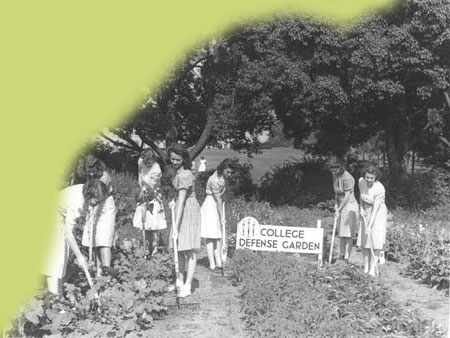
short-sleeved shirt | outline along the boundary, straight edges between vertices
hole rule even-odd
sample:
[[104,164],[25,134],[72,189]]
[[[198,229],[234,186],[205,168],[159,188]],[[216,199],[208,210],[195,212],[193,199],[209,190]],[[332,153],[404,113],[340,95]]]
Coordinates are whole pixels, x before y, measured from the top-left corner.
[[59,200],[59,207],[58,211],[60,215],[64,220],[64,224],[71,226],[75,226],[76,223],[76,219],[85,213],[84,209],[84,199],[82,191],[83,189],[83,184],[76,184],[78,185],[73,185],[66,188],[61,191],[58,196]]
[[108,194],[110,195],[112,194],[114,190],[112,184],[112,179],[110,175],[107,171],[103,171],[103,173],[101,177],[100,176],[100,181],[104,183],[107,187]]
[[334,189],[336,195],[339,199],[343,199],[345,195],[345,192],[350,192],[351,196],[349,202],[356,202],[356,200],[354,196],[354,189],[355,181],[352,175],[346,171],[344,171],[342,175],[338,176],[335,178],[333,183]]
[[216,170],[209,178],[207,182],[206,189],[206,194],[209,195],[216,194],[220,194],[222,195],[225,191],[225,180],[223,176],[219,176]]
[[155,162],[151,167],[146,166],[142,160],[143,159],[139,159],[138,164],[139,172],[139,176],[138,180],[142,188],[142,184],[144,183],[148,185],[153,189],[158,186],[160,185],[160,181],[162,176],[162,172],[160,167],[158,163]]
[[192,171],[188,169],[183,169],[182,167],[177,173],[172,182],[173,187],[178,191],[182,189],[184,189],[188,190],[187,194],[187,198],[191,197],[195,197],[195,193],[193,188],[194,186],[195,181],[195,177]]
[[360,191],[360,197],[361,199],[364,203],[373,205],[375,201],[379,201],[382,203],[386,202],[385,201],[385,190],[384,185],[377,181],[374,182],[373,186],[369,188],[366,181],[363,177],[361,177],[358,182],[359,187]]

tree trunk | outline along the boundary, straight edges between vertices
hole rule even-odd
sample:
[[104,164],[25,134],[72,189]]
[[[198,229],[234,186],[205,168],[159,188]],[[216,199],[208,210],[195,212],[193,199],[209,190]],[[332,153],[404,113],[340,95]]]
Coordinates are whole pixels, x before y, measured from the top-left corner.
[[191,160],[194,160],[203,150],[205,148],[208,141],[211,135],[213,123],[212,118],[210,113],[208,113],[207,120],[204,128],[201,135],[200,135],[199,139],[195,145],[190,151],[190,154]]
[[389,170],[389,175],[392,182],[399,182],[406,176],[405,157],[407,149],[407,123],[404,115],[405,113],[404,109],[401,105],[394,108],[394,106],[391,101],[387,106],[388,109],[385,110],[385,131],[386,147]]

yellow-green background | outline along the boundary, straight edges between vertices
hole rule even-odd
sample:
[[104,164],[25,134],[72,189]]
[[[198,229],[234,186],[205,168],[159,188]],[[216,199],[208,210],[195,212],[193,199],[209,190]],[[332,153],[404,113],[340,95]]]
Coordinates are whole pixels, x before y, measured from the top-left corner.
[[21,303],[31,297],[39,279],[35,273],[39,270],[52,226],[56,203],[55,196],[62,177],[76,154],[88,138],[104,126],[117,124],[127,118],[126,114],[150,90],[156,90],[158,85],[183,52],[237,24],[247,23],[286,10],[314,14],[335,22],[348,22],[367,12],[387,7],[392,0],[314,0],[292,1],[234,0],[218,1],[204,0],[174,1],[44,1],[3,0],[0,4],[0,134],[1,154],[0,171],[1,215],[1,247],[0,323],[5,323]]

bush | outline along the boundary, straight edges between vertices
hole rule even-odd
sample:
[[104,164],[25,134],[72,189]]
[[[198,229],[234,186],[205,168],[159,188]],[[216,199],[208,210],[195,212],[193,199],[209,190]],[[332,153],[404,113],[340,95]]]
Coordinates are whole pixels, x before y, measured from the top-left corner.
[[[250,171],[252,168],[249,163],[240,164],[236,159],[237,168],[231,177],[227,182],[224,198],[226,200],[231,200],[237,197],[242,197],[247,200],[251,199],[254,195],[256,188],[253,183]],[[204,172],[198,172],[195,184],[195,190],[197,199],[201,205],[206,197],[206,185],[209,178],[214,172],[216,170],[212,169]]]
[[311,206],[334,197],[331,173],[326,170],[324,160],[306,160],[304,161],[287,161],[268,172],[261,178],[261,186],[259,190],[259,196],[260,200],[267,201],[274,205],[284,205],[282,204],[294,205],[302,208]]
[[333,265],[325,269],[320,269],[306,260],[281,253],[254,253],[248,250],[239,250],[230,262],[235,285],[240,285],[240,296],[245,324],[254,337],[390,337],[443,337],[442,333],[431,323],[419,319],[416,315],[403,311],[399,305],[393,301],[388,288],[374,281],[356,268],[342,264]]
[[395,208],[399,207],[417,212],[428,210],[444,206],[449,206],[450,198],[450,171],[442,168],[435,168],[427,172],[407,176],[400,182],[390,182],[387,174],[379,179],[385,184],[386,190],[386,200],[388,207]]
[[416,219],[414,222],[395,222],[388,228],[387,237],[387,246],[386,259],[393,261],[406,263],[406,267],[403,272],[406,275],[418,280],[423,283],[439,290],[444,290],[448,296],[449,292],[450,264],[450,245],[449,232],[445,225],[430,225],[422,222]]

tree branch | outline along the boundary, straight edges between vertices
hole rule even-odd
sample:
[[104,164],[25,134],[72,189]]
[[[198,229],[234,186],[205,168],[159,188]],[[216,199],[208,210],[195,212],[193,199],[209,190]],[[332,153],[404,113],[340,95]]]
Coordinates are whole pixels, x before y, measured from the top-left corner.
[[147,144],[157,155],[161,160],[163,163],[167,164],[168,162],[168,160],[165,152],[160,149],[155,143],[154,141],[144,135],[140,133],[137,133],[137,134],[145,144]]
[[200,136],[194,147],[190,150],[189,154],[191,158],[191,160],[195,159],[202,151],[206,146],[207,142],[208,142],[211,135],[213,123],[212,118],[210,113],[207,113],[207,120],[204,128],[201,135]]
[[100,133],[101,136],[110,142],[117,146],[123,147],[134,151],[140,151],[140,148],[134,141],[131,145],[114,140],[107,136],[103,133]]

